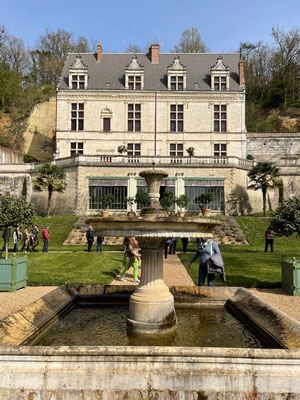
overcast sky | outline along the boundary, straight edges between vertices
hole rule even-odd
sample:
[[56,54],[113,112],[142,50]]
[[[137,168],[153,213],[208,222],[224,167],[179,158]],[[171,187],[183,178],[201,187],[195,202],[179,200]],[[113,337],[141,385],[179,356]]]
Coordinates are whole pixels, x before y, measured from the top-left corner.
[[143,47],[157,40],[161,46],[161,52],[169,52],[179,41],[181,34],[184,30],[196,27],[211,52],[217,52],[238,51],[240,41],[256,43],[261,40],[266,43],[272,44],[272,39],[270,34],[272,26],[278,26],[286,31],[296,27],[300,27],[300,0],[253,0],[249,1],[235,0],[179,0],[132,0],[128,1],[105,0],[10,0],[1,2],[0,17],[0,25],[4,24],[10,34],[22,38],[27,46],[33,47],[39,36],[45,32],[46,28],[55,31],[59,28],[72,32],[75,38],[83,34],[90,40],[102,41],[103,52],[123,52],[129,44],[134,44]]

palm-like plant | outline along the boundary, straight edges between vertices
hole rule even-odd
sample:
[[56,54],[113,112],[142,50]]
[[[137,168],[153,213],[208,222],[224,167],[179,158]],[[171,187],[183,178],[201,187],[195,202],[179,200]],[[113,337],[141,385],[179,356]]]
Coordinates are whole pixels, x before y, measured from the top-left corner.
[[33,187],[35,191],[42,191],[47,188],[48,193],[47,216],[49,216],[51,209],[53,192],[59,192],[61,193],[65,191],[67,185],[65,175],[63,168],[57,167],[59,166],[48,164],[50,163],[45,163],[38,171],[39,175],[33,182],[34,186]]
[[247,187],[254,190],[262,190],[263,202],[263,215],[266,216],[266,197],[268,189],[272,189],[278,186],[279,168],[273,164],[269,162],[259,162],[254,166],[252,167],[248,174],[248,176],[252,183]]

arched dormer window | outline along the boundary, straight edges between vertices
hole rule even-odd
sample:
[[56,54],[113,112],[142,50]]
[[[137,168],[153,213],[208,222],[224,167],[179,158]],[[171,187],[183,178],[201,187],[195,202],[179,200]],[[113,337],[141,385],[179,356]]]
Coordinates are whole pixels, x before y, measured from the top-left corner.
[[180,91],[185,90],[186,88],[186,67],[182,65],[182,64],[178,55],[174,59],[173,63],[169,66],[167,72],[168,76],[167,81],[167,86],[169,90]]
[[134,55],[129,65],[126,67],[125,72],[125,88],[131,90],[142,90],[144,87],[144,67],[140,64],[139,63],[136,55]]
[[229,67],[225,66],[223,63],[223,57],[219,56],[215,65],[211,67],[211,89],[215,91],[222,91],[229,90],[229,81],[230,71]]
[[74,63],[70,65],[69,70],[69,89],[86,89],[88,85],[88,67],[82,62],[81,55],[77,53]]

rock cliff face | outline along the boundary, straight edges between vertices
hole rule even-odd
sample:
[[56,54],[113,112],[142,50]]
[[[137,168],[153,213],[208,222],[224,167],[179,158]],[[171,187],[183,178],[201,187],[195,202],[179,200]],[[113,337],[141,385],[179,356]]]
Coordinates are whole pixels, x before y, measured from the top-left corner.
[[36,105],[30,115],[27,122],[27,128],[24,134],[24,153],[32,155],[33,157],[42,162],[53,158],[53,153],[55,148],[55,144],[54,140],[55,136],[56,110],[56,97],[54,96],[47,101]]

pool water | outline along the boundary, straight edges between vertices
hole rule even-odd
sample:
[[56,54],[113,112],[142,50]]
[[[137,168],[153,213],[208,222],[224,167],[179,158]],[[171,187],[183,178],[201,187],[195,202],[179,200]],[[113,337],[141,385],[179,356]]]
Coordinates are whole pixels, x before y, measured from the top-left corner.
[[40,346],[125,346],[159,346],[210,347],[251,348],[259,348],[263,346],[256,337],[248,330],[221,305],[208,305],[180,304],[175,306],[177,317],[177,326],[169,334],[136,334],[132,335],[127,330],[128,304],[113,304],[103,303],[96,306],[78,306],[69,313],[47,332],[35,345]]

